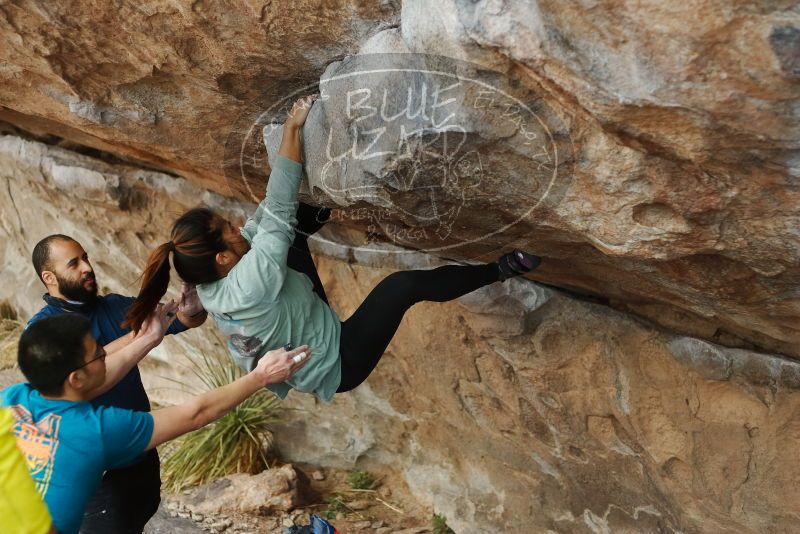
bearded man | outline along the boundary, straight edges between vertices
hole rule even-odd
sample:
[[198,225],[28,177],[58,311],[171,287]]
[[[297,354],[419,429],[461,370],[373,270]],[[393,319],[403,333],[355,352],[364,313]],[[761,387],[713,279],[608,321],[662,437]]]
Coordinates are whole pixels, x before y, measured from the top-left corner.
[[[78,313],[90,320],[92,337],[111,355],[134,341],[134,333],[121,325],[134,298],[117,294],[98,295],[98,284],[87,253],[75,239],[60,233],[43,238],[33,249],[32,260],[37,274],[48,291],[43,296],[46,305],[30,319],[28,325],[49,316],[66,313]],[[160,501],[160,468],[157,451],[152,448],[128,465],[105,472],[101,486],[88,505],[80,530],[81,534],[110,533],[124,533],[139,534],[157,509]],[[95,406],[108,406],[144,412],[150,411],[150,403],[142,383],[138,367],[134,365],[115,386],[92,401]],[[201,325],[206,319],[206,314],[193,287],[184,284],[176,319],[170,326],[166,334],[176,334]]]

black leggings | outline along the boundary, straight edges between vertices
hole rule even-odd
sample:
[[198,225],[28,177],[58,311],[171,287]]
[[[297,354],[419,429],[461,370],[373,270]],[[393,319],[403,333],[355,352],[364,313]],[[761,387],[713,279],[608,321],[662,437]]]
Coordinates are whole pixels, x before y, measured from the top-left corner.
[[[427,301],[442,302],[452,300],[498,280],[499,274],[497,263],[479,265],[448,265],[429,270],[411,270],[392,273],[382,280],[369,294],[352,316],[342,323],[340,344],[341,366],[341,382],[337,392],[350,391],[362,383],[375,368],[393,337],[406,311],[418,302]],[[309,276],[314,286],[314,291],[327,303],[327,298],[308,247],[306,234],[298,233],[288,255],[287,263],[290,268]]]
[[394,335],[406,311],[418,302],[425,301],[445,302],[459,297],[481,287],[497,281],[499,276],[497,263],[478,265],[448,265],[429,270],[411,270],[392,273],[382,280],[369,294],[352,316],[342,323],[340,348],[341,362],[341,382],[337,392],[345,392],[353,389],[362,383],[375,368]]

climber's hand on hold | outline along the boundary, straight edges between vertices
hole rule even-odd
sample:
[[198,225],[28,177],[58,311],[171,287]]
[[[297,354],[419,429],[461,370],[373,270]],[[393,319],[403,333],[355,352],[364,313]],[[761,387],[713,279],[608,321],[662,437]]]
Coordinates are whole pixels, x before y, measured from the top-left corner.
[[295,102],[283,127],[283,134],[281,143],[278,154],[294,161],[298,162],[302,162],[302,150],[301,135],[302,129],[311,108],[318,95],[312,95],[300,99]]
[[179,321],[186,327],[193,328],[201,325],[206,320],[206,313],[197,293],[195,285],[183,282],[181,288],[181,293],[178,308],[178,312],[177,316]]
[[314,101],[319,97],[315,94],[296,100],[283,127],[285,128],[301,128],[304,124]]

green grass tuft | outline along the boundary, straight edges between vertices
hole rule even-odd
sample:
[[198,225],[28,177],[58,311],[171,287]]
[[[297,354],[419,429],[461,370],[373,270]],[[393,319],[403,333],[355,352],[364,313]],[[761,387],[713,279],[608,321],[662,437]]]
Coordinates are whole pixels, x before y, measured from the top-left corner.
[[[217,421],[203,428],[179,438],[166,448],[167,459],[162,462],[162,485],[166,491],[177,491],[187,486],[201,484],[214,479],[236,473],[248,473],[255,474],[269,467],[266,454],[272,442],[271,426],[280,420],[280,401],[274,394],[262,389]],[[209,390],[228,384],[244,374],[226,354],[217,353],[212,355],[203,354],[199,363],[192,360],[191,371],[203,384]]]
[[372,489],[375,482],[374,478],[369,472],[357,470],[348,474],[347,481],[351,488],[361,490],[368,489]]
[[7,301],[0,301],[0,370],[8,369],[16,366],[17,360],[17,351],[19,338],[24,328],[24,324],[20,322],[14,309]]
[[18,316],[15,309],[13,307],[8,301],[4,300],[0,302],[0,319],[7,319],[16,321],[18,320]]
[[326,519],[335,519],[339,513],[347,513],[349,510],[345,503],[341,494],[337,493],[327,498],[323,501],[328,505],[324,513]]
[[447,525],[446,517],[441,514],[434,514],[432,521],[433,530],[433,534],[455,534],[453,530]]

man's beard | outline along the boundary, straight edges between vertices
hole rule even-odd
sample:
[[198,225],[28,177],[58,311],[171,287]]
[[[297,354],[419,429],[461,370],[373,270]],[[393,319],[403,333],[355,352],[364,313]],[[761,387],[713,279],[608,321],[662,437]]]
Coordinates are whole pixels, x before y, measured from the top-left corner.
[[[98,290],[96,281],[92,272],[77,280],[70,280],[61,278],[56,273],[56,278],[58,285],[59,292],[68,300],[77,302],[88,303],[92,302],[96,299]],[[83,285],[90,280],[95,281],[95,283],[92,289],[88,289]]]

